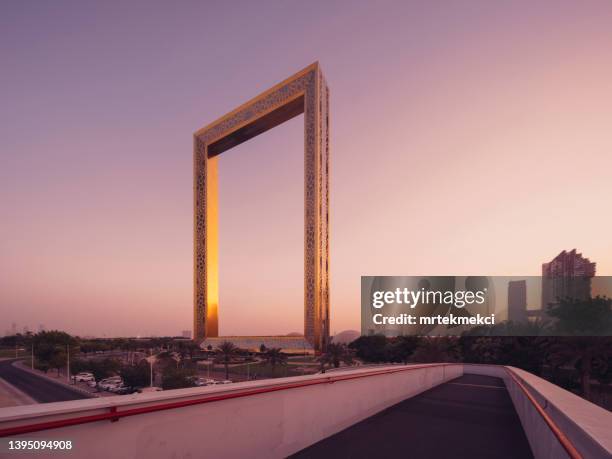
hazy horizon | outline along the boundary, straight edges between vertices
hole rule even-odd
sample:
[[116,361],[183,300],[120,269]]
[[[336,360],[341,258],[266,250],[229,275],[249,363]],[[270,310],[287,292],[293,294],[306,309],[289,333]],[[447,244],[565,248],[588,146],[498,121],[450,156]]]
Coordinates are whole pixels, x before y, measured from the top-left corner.
[[[360,275],[540,275],[541,266],[563,250],[577,249],[597,264],[598,275],[612,275],[611,213],[612,171],[612,3],[602,2],[447,3],[403,2],[375,5],[368,2],[335,3],[237,2],[222,4],[79,3],[10,2],[0,5],[0,47],[3,64],[0,149],[0,334],[11,328],[11,323],[97,336],[176,335],[192,326],[193,254],[192,132],[318,59],[331,90],[331,332],[360,328]],[[220,333],[224,334],[283,334],[303,331],[303,116],[223,154],[220,160]]]

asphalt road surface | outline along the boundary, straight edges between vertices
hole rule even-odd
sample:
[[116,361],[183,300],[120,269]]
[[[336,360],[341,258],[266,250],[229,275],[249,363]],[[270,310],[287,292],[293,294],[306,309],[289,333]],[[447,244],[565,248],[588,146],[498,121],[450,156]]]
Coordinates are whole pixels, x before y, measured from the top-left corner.
[[16,360],[2,360],[0,363],[0,378],[2,378],[15,387],[28,395],[38,402],[43,403],[84,399],[88,397],[61,385],[16,367],[11,364]]
[[300,458],[361,458],[456,459],[467,458],[526,459],[533,458],[527,439],[508,393],[501,379],[477,375],[465,375],[393,406],[299,452],[291,457]]

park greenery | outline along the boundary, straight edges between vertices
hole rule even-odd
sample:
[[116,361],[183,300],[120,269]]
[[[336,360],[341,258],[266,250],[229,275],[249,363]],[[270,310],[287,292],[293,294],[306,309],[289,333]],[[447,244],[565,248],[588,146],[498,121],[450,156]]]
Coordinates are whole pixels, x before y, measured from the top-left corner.
[[403,336],[390,338],[381,335],[361,336],[349,346],[360,360],[371,363],[394,362],[409,363],[459,362],[506,365],[518,367],[545,378],[592,401],[593,382],[602,389],[612,382],[612,300],[605,297],[594,297],[586,300],[560,299],[546,309],[548,318],[534,321],[517,322],[505,321],[490,327],[474,328],[460,336],[428,337]]
[[53,370],[58,374],[66,369],[69,362],[71,376],[83,372],[90,372],[98,382],[106,378],[117,375],[121,376],[125,386],[132,390],[150,385],[151,379],[150,364],[144,358],[155,353],[156,357],[154,376],[161,374],[162,385],[166,388],[187,387],[193,386],[196,358],[201,352],[199,346],[194,341],[171,337],[138,339],[134,338],[116,338],[110,339],[74,337],[62,331],[50,330],[37,333],[26,333],[0,337],[0,349],[6,357],[23,357],[34,367],[46,373]]
[[266,363],[271,366],[272,372],[273,377],[276,376],[276,371],[277,367],[282,366],[287,366],[287,356],[283,353],[281,348],[270,348],[265,350],[263,354],[263,358]]
[[328,344],[326,352],[319,357],[320,369],[324,374],[327,365],[327,367],[339,368],[342,363],[349,366],[354,364],[353,354],[344,343],[332,343],[334,342]]
[[224,365],[225,369],[225,378],[229,380],[229,364],[232,363],[234,356],[238,354],[239,348],[229,341],[223,341],[219,346],[216,351],[217,355],[215,361]]
[[499,336],[423,337],[404,337],[388,338],[381,335],[361,336],[349,345],[357,358],[367,363],[421,363],[456,362],[506,365],[521,368],[551,381],[556,384],[580,394],[590,400],[593,380],[603,386],[612,383],[612,337],[585,337],[523,336],[517,337]]
[[520,368],[545,378],[590,400],[594,400],[593,387],[606,388],[612,383],[612,335],[609,331],[612,324],[612,299],[597,297],[585,301],[561,300],[547,309],[549,319],[518,323],[506,321],[485,329],[473,329],[458,336],[421,337],[415,336],[386,337],[382,335],[361,336],[349,344],[330,342],[325,353],[314,358],[306,356],[291,359],[282,349],[261,347],[258,352],[245,351],[227,340],[214,349],[211,345],[202,350],[196,342],[175,337],[147,338],[79,338],[57,330],[10,335],[0,338],[0,351],[5,357],[20,356],[44,372],[64,370],[70,361],[70,373],[91,372],[97,381],[119,374],[130,391],[151,384],[151,373],[164,389],[171,389],[194,386],[197,376],[197,361],[205,360],[213,365],[222,365],[227,380],[233,375],[248,379],[298,375],[358,364],[459,362],[508,365]]

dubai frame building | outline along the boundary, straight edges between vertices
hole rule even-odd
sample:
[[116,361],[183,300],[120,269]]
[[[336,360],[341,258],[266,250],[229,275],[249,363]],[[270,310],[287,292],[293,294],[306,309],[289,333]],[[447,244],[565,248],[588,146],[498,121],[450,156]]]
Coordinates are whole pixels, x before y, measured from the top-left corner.
[[218,159],[222,153],[300,114],[304,113],[304,338],[315,351],[324,351],[329,341],[330,313],[329,272],[329,91],[318,61],[196,132],[194,137],[194,339],[200,341],[218,337],[219,305],[218,248]]

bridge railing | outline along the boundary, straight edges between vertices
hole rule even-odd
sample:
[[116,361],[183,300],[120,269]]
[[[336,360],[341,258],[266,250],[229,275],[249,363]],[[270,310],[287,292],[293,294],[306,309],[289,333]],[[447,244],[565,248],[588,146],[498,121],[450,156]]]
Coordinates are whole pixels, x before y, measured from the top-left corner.
[[237,383],[231,385],[178,390],[118,397],[17,407],[4,414],[0,409],[0,435],[26,439],[71,440],[79,457],[96,458],[146,457],[151,458],[181,457],[201,454],[207,457],[285,457],[346,428],[386,408],[444,382],[462,376],[462,364],[425,364],[359,369],[337,373]]
[[517,368],[492,365],[476,365],[464,364],[464,374],[479,374],[503,378],[536,459],[556,459],[569,458],[573,459],[612,458],[612,414],[599,406],[595,405],[560,387],[530,373]]
[[489,365],[447,364],[426,364],[405,366],[374,367],[325,374],[239,383],[227,385],[107,398],[15,407],[0,410],[0,436],[25,439],[71,440],[78,457],[98,458],[115,457],[165,457],[204,454],[211,457],[262,457],[285,457],[346,428],[388,407],[465,373],[489,375],[503,378],[536,458],[612,458],[612,414],[551,383],[518,368]]

